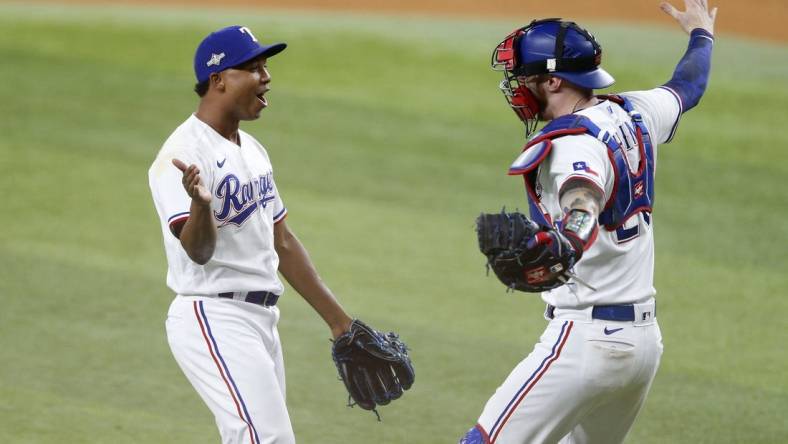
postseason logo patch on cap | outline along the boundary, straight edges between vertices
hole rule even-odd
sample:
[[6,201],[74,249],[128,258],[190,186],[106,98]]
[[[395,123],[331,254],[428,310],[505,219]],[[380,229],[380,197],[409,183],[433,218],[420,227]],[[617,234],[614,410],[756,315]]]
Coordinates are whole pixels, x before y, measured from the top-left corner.
[[210,60],[206,63],[206,66],[214,66],[214,65],[218,66],[221,64],[221,60],[225,57],[225,53],[221,52],[223,53],[217,54],[213,53],[211,56]]

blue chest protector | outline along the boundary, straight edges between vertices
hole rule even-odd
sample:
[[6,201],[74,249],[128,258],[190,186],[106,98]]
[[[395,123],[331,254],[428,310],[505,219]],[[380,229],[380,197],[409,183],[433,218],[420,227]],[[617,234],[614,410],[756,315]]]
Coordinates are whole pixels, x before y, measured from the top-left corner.
[[652,141],[639,113],[633,109],[629,101],[621,96],[600,96],[621,106],[630,115],[634,128],[640,156],[639,164],[636,169],[630,168],[625,149],[611,133],[602,130],[585,116],[572,114],[563,116],[553,120],[531,139],[525,147],[522,153],[510,168],[509,175],[523,175],[528,196],[531,218],[544,226],[552,226],[553,222],[540,200],[540,193],[536,186],[536,178],[539,164],[547,157],[552,147],[552,140],[567,135],[589,134],[607,145],[608,156],[614,170],[615,178],[613,191],[598,219],[599,223],[607,230],[613,231],[619,228],[632,216],[642,212],[648,222],[654,202],[654,153]]

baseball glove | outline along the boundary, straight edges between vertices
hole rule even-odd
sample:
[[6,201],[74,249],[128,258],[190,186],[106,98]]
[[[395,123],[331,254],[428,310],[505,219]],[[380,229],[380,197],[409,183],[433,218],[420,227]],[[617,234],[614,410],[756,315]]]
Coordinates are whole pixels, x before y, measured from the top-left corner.
[[496,214],[482,213],[476,220],[476,228],[480,250],[487,258],[487,265],[508,288],[527,292],[540,292],[552,289],[565,284],[571,275],[570,270],[578,259],[580,255],[564,234],[554,229],[541,226],[530,220],[523,214],[517,212],[508,213],[503,210]]
[[374,411],[377,405],[385,405],[401,396],[403,392],[411,387],[414,381],[415,373],[407,351],[407,346],[392,332],[384,334],[371,328],[357,318],[352,323],[349,331],[337,337],[332,346],[332,356],[339,373],[339,377],[344,383],[353,401],[363,409]]

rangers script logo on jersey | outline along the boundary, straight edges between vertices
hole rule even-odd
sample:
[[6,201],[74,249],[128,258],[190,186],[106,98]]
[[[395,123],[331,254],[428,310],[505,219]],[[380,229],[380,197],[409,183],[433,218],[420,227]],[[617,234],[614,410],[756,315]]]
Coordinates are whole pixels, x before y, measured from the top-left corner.
[[268,203],[275,199],[272,172],[268,172],[246,183],[241,184],[237,176],[233,174],[228,174],[221,180],[216,188],[215,197],[222,199],[221,210],[214,213],[215,218],[224,224],[231,223],[240,226],[261,206],[264,210]]

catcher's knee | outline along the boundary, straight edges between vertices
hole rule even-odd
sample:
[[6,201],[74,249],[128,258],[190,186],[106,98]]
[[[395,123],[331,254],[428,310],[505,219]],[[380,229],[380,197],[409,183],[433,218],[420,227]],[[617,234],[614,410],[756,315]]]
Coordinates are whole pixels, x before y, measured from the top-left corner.
[[461,438],[458,444],[489,444],[490,442],[488,434],[484,430],[481,426],[477,424],[466,433],[466,435]]

